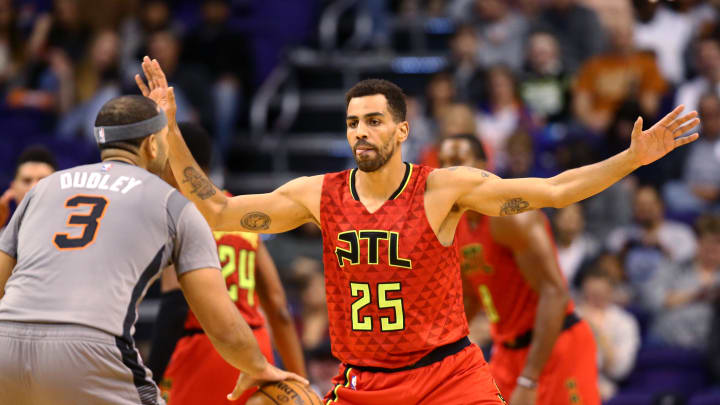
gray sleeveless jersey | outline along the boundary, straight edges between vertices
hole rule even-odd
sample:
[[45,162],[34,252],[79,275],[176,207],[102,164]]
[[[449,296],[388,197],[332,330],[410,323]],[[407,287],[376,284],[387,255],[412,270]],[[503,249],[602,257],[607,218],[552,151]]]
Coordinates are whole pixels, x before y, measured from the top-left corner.
[[219,268],[216,246],[209,227],[195,206],[160,178],[139,167],[115,161],[108,161],[57,172],[42,180],[26,195],[0,238],[0,249],[18,260],[5,288],[5,295],[0,301],[0,320],[27,322],[80,324],[102,330],[130,341],[137,316],[137,305],[151,283],[166,265],[173,263],[178,274],[202,268]]

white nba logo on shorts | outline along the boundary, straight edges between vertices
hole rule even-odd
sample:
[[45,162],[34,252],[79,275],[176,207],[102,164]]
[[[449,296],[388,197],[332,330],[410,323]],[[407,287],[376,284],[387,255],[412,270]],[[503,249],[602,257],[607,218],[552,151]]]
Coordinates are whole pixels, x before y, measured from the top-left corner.
[[98,142],[101,143],[105,143],[105,137],[104,128],[100,128],[98,132]]
[[351,387],[353,390],[357,390],[356,389],[357,376],[352,376],[351,381]]

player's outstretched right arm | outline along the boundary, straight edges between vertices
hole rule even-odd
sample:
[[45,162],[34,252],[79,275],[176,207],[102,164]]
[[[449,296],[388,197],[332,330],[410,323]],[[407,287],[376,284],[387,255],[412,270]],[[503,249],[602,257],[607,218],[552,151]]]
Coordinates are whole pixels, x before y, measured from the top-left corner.
[[143,95],[152,99],[165,111],[168,122],[169,161],[174,176],[182,193],[195,204],[213,229],[233,231],[242,230],[253,232],[276,233],[288,231],[308,222],[319,223],[320,194],[322,185],[322,176],[302,177],[291,181],[270,193],[228,197],[211,182],[196,163],[186,145],[175,120],[176,107],[173,89],[168,86],[165,76],[157,60],[151,60],[146,56],[142,63],[142,68],[147,80],[146,85],[138,74],[135,80]]

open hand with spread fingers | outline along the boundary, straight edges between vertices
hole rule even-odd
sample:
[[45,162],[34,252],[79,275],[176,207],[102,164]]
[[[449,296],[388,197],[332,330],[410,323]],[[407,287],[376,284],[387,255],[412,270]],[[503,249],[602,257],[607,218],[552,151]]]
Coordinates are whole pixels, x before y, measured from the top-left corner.
[[679,118],[680,113],[684,110],[684,106],[680,105],[647,130],[643,131],[642,128],[643,121],[641,116],[637,119],[633,127],[631,144],[629,150],[632,155],[639,166],[646,165],[651,163],[659,159],[671,151],[678,147],[695,141],[699,136],[697,132],[684,136],[683,135],[695,127],[700,123],[697,112],[693,111]]
[[135,74],[135,81],[142,94],[156,102],[161,109],[165,112],[169,124],[175,122],[175,117],[177,109],[174,94],[174,89],[169,86],[165,75],[156,59],[151,60],[148,56],[144,56],[142,63],[142,69],[147,81],[147,85],[139,74]]

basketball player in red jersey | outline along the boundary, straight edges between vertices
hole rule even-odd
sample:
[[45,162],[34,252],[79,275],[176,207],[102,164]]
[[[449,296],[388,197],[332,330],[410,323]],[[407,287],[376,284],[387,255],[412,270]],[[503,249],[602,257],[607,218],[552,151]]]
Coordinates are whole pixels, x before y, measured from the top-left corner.
[[[163,297],[149,364],[166,399],[171,405],[222,404],[244,404],[256,389],[247,390],[236,402],[231,402],[225,398],[227,388],[233,385],[237,376],[235,370],[219,356],[194,314],[189,309],[180,290],[180,285],[173,269],[168,267],[162,274]],[[266,314],[278,349],[286,369],[305,376],[306,372],[301,347],[294,323],[287,309],[286,297],[272,258],[257,233],[241,232],[214,232],[220,261],[230,297],[254,333],[261,351],[270,363],[274,362],[270,336],[265,325],[265,318],[260,311],[260,305]],[[194,158],[205,173],[209,172],[212,147],[210,137],[200,125],[180,122],[179,127]]]
[[[294,179],[271,193],[226,197],[204,176],[185,146],[174,119],[175,111],[174,96],[158,63],[147,58],[142,62],[148,85],[136,76],[141,91],[161,105],[173,127],[169,136],[170,164],[181,189],[198,207],[212,227],[217,230],[240,227],[250,232],[281,233],[312,221],[323,231],[325,272],[332,350],[342,363],[336,386],[325,398],[330,404],[499,404],[503,403],[478,347],[468,342],[458,258],[454,241],[455,229],[464,211],[471,210],[488,215],[509,215],[547,206],[562,207],[598,193],[642,165],[651,163],[675,148],[695,140],[699,135],[677,138],[699,123],[695,111],[679,119],[681,106],[645,132],[640,118],[635,124],[629,149],[604,161],[562,173],[552,178],[502,179],[483,170],[471,168],[435,169],[402,162],[400,147],[409,135],[404,94],[400,88],[385,80],[364,80],[347,92],[347,138],[359,168],[342,172]],[[247,384],[241,374],[238,384]]]
[[[599,405],[595,344],[590,327],[575,314],[557,259],[553,235],[547,218],[539,209],[511,216],[489,217],[470,211],[465,214],[458,225],[456,236],[465,291],[465,309],[468,319],[473,319],[482,305],[491,324],[491,334],[495,344],[490,364],[492,373],[501,391],[509,397],[511,405],[555,405],[572,404]],[[445,138],[439,146],[439,159],[442,167],[466,166],[484,169],[486,158],[480,141],[473,135],[457,135]]]

